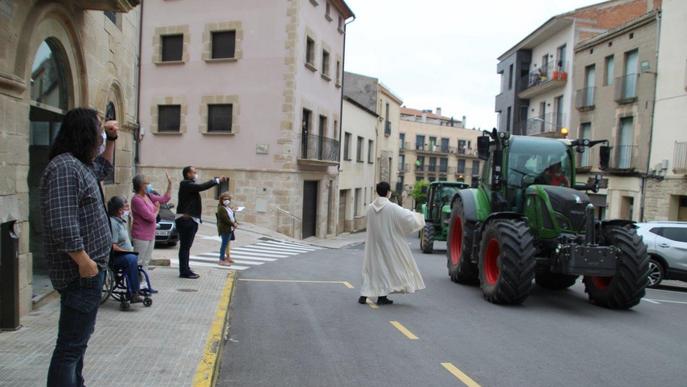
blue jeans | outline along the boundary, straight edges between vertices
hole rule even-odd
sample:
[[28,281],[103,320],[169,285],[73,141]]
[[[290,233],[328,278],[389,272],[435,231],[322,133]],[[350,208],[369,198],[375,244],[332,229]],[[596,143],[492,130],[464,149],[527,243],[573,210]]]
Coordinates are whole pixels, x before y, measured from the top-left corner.
[[224,259],[223,258],[226,252],[227,247],[229,246],[230,240],[232,233],[230,232],[228,233],[219,235],[221,236],[221,245],[219,253],[219,257],[220,261],[224,261]]
[[138,270],[138,257],[134,254],[116,254],[112,256],[111,263],[114,268],[123,270],[126,276],[130,295],[132,295],[139,291],[140,285]]
[[47,383],[47,387],[69,387],[76,386],[80,387],[84,385],[84,380],[82,375],[83,361],[88,341],[94,331],[97,311],[100,303],[101,293],[104,281],[105,272],[103,271],[94,277],[76,279],[65,288],[59,290],[61,297],[61,305],[57,340],[50,364]]

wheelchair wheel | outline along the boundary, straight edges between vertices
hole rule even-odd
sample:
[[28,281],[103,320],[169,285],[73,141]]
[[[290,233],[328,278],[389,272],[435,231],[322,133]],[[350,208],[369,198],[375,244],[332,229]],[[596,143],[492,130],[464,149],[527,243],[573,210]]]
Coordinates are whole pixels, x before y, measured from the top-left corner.
[[112,294],[113,289],[115,285],[114,273],[108,268],[106,271],[105,278],[103,286],[101,293],[101,299],[100,303],[103,304]]
[[120,309],[124,311],[129,310],[130,308],[130,302],[128,301],[121,301],[120,304]]
[[143,305],[146,307],[150,307],[152,305],[153,301],[151,298],[147,297],[143,299]]

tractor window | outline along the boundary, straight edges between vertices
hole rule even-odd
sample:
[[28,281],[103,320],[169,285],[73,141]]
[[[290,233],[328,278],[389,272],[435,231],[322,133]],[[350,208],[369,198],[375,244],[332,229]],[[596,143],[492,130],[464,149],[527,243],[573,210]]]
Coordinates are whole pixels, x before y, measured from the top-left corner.
[[543,141],[528,139],[513,141],[510,149],[508,163],[508,186],[514,188],[525,188],[533,183],[563,186],[569,186],[572,179],[572,170],[569,156],[567,152],[566,145],[561,142],[548,140]]

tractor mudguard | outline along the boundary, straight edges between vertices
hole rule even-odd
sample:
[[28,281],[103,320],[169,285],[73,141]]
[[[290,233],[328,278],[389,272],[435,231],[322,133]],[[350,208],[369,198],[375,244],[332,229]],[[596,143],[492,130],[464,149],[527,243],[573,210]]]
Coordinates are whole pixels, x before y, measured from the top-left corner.
[[466,221],[474,222],[478,222],[479,220],[477,216],[477,207],[476,203],[475,196],[473,189],[465,189],[460,191],[455,194],[451,201],[451,207],[452,209],[456,201],[456,200],[460,199],[463,203],[464,215]]
[[628,226],[632,226],[632,228],[637,228],[637,227],[634,221],[622,219],[612,219],[610,220],[602,220],[601,223],[602,228],[604,227],[613,226],[617,226],[621,227]]
[[488,224],[491,220],[498,219],[523,219],[527,224],[527,217],[520,213],[516,212],[497,212],[489,215],[480,225],[480,233],[482,232],[486,224]]

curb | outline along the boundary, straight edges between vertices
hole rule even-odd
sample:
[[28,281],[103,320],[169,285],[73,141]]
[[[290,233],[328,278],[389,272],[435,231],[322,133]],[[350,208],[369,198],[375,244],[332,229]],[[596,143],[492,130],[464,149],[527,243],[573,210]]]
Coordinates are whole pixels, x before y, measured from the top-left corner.
[[228,327],[230,305],[234,289],[234,285],[237,277],[237,272],[232,270],[228,273],[224,288],[219,300],[215,317],[209,331],[203,354],[199,362],[193,379],[192,386],[197,387],[215,387],[220,364],[221,354],[224,342],[224,334]]

